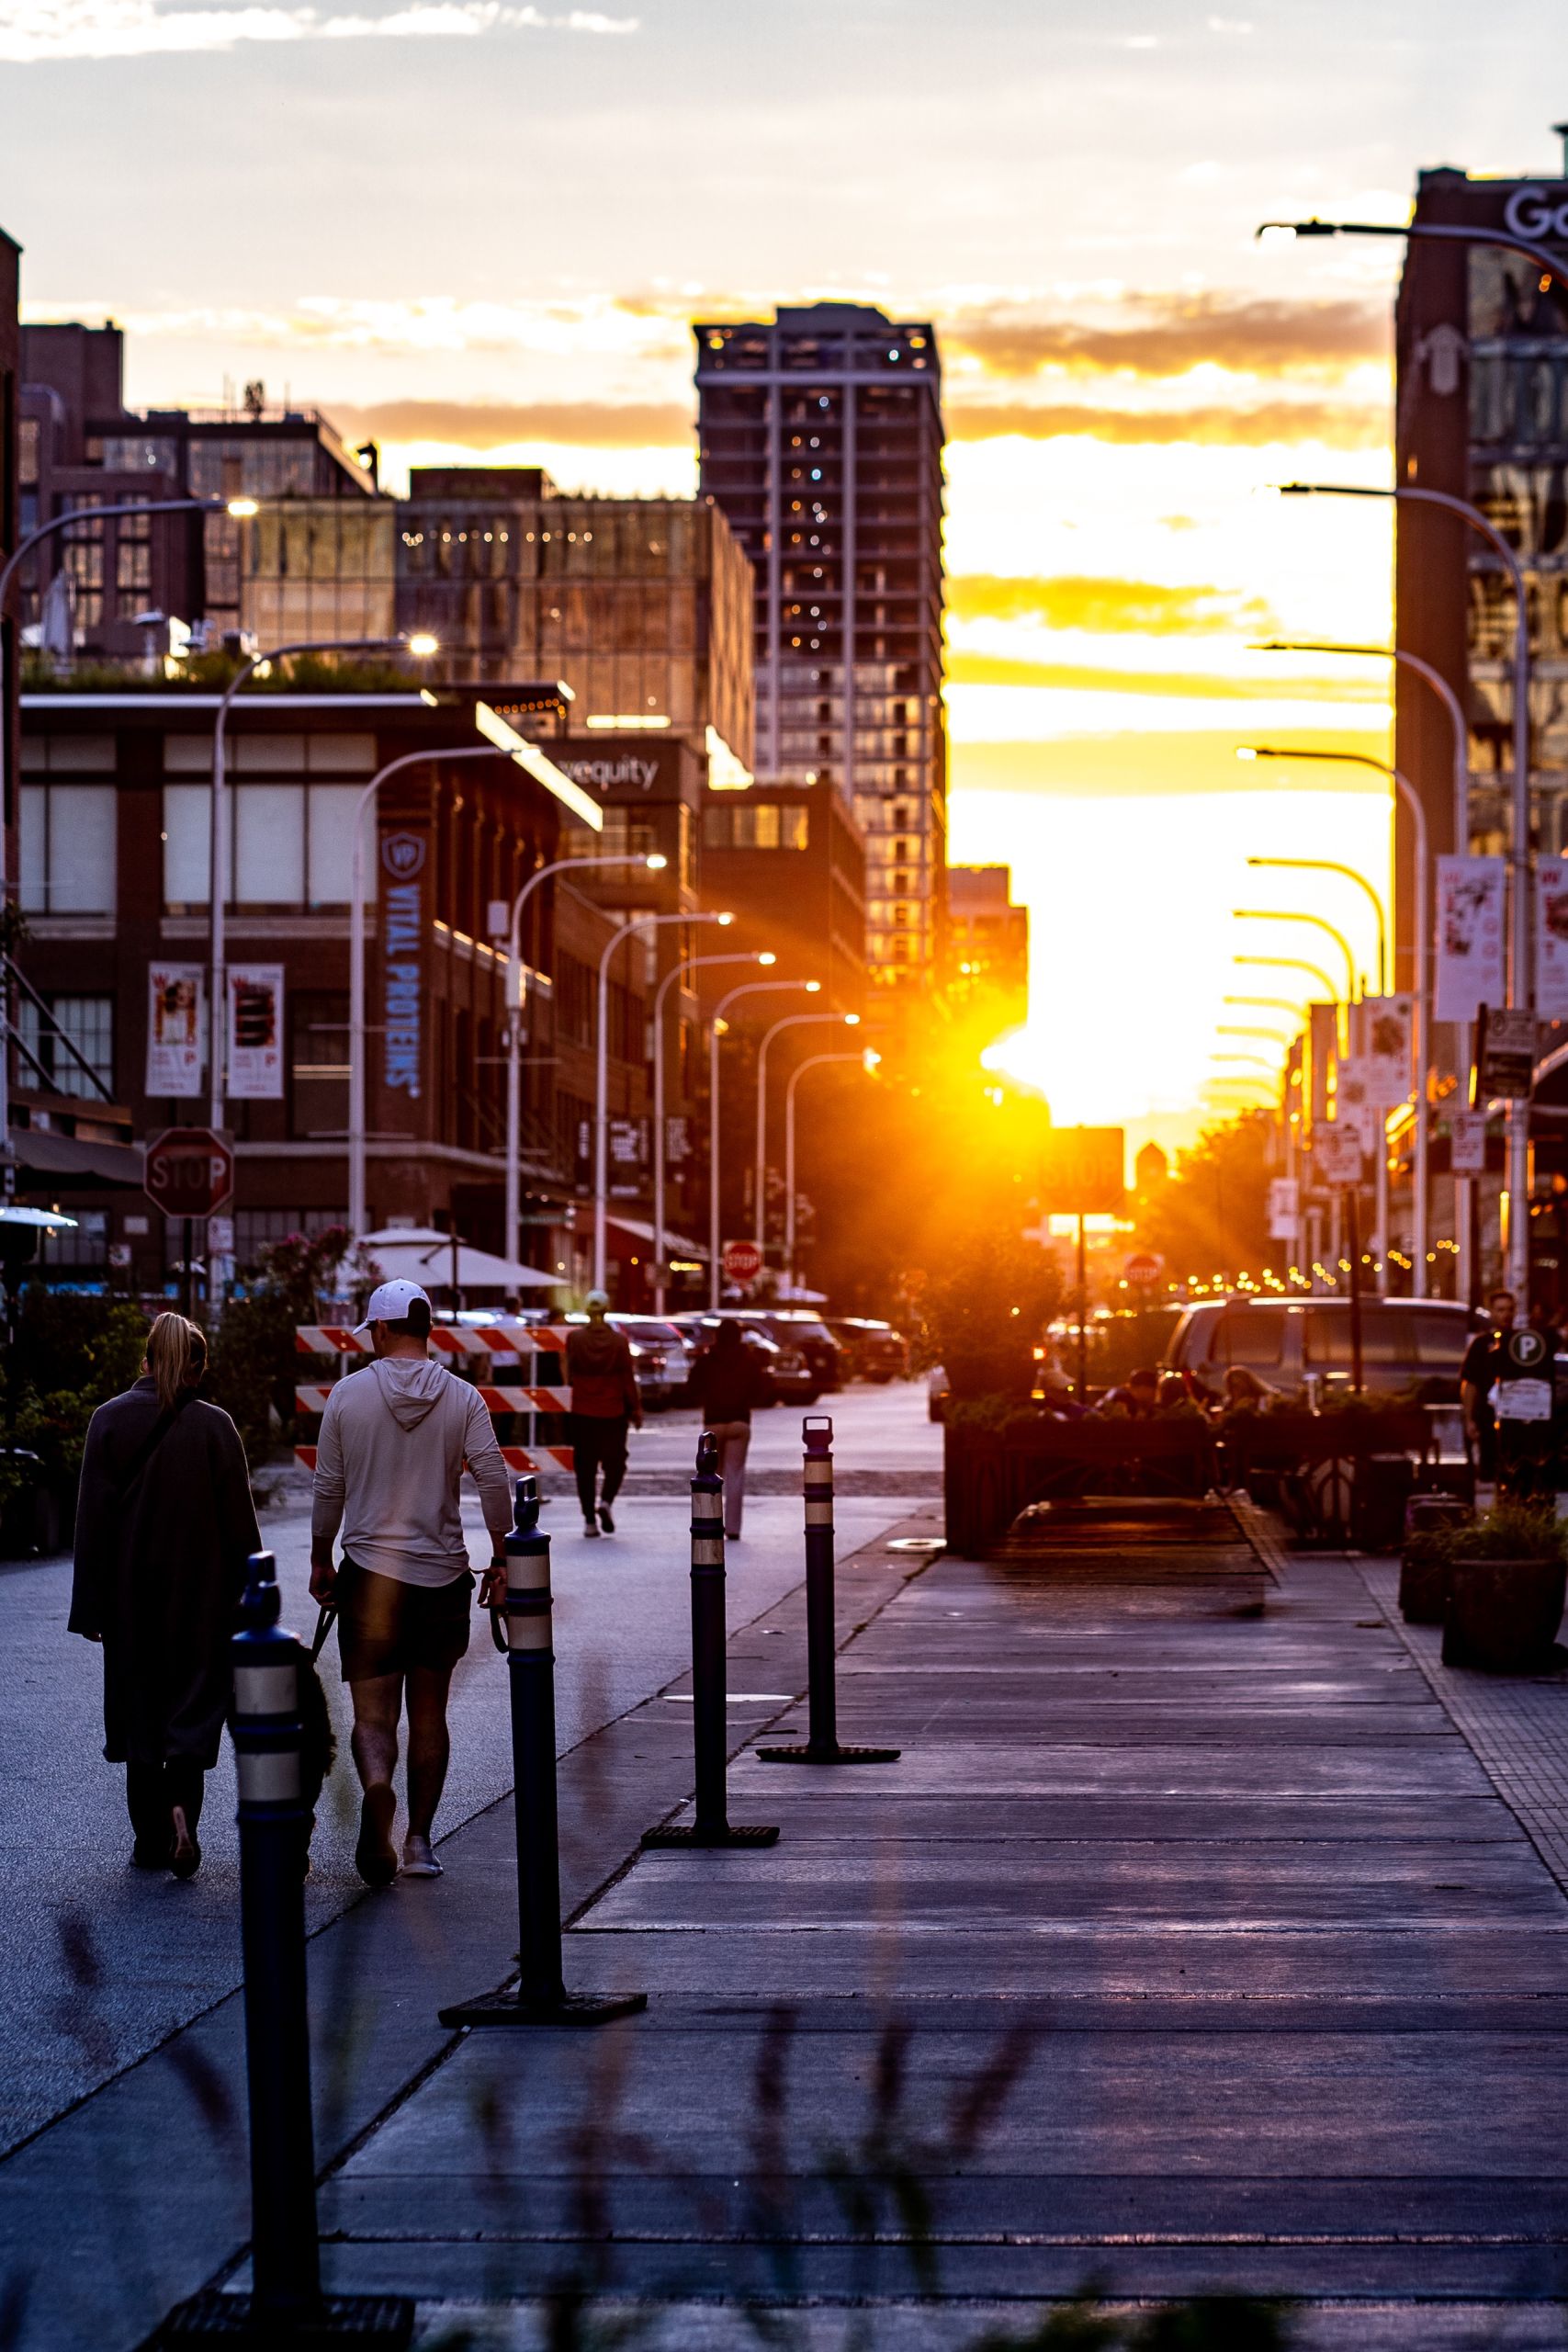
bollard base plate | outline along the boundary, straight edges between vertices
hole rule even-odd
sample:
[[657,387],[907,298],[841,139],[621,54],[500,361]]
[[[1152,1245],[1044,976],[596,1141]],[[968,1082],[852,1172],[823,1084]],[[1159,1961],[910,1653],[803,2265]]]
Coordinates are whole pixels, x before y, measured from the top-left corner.
[[814,1748],[808,1744],[795,1746],[761,1747],[752,1751],[759,1760],[819,1766],[888,1764],[900,1759],[901,1748],[861,1745],[835,1745],[830,1747]]
[[548,2027],[590,2028],[646,2010],[649,1996],[644,1993],[601,1996],[567,1993],[555,2001],[525,2001],[513,1991],[486,1995],[439,2011],[439,2023],[447,2028],[538,2028]]
[[727,1826],[721,1831],[700,1831],[694,1826],[655,1827],[643,1833],[641,1843],[644,1849],[694,1848],[710,1849],[767,1848],[777,1843],[780,1833],[777,1826]]
[[146,2342],[142,2352],[184,2352],[184,2347],[212,2344],[229,2346],[231,2352],[276,2352],[285,2343],[291,2352],[310,2352],[350,2340],[396,2352],[404,2352],[412,2336],[416,2307],[412,2300],[394,2296],[323,2296],[316,2308],[287,2322],[274,2310],[257,2311],[252,2295],[207,2290],[175,2307]]

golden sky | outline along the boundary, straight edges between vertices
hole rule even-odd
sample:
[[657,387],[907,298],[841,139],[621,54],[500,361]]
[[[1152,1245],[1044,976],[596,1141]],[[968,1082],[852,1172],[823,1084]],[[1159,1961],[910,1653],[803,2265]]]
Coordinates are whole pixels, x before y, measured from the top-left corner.
[[638,0],[604,11],[462,0],[175,6],[167,0],[0,0],[0,56],[13,95],[0,159],[0,222],[22,242],[28,315],[118,318],[127,330],[131,400],[213,402],[250,379],[380,441],[394,485],[412,463],[469,458],[545,464],[563,486],[682,494],[694,487],[691,320],[836,295],[937,322],[946,399],[953,855],[1009,861],[1033,922],[1032,1013],[1012,1060],[1045,1087],[1059,1119],[1122,1117],[1134,1137],[1191,1134],[1213,1064],[1236,952],[1299,951],[1301,933],[1231,920],[1233,905],[1293,906],[1341,922],[1370,969],[1372,925],[1357,891],[1331,877],[1248,874],[1248,854],[1342,856],[1387,886],[1386,794],[1336,769],[1238,767],[1238,741],[1383,751],[1389,716],[1382,665],[1248,651],[1263,635],[1388,640],[1388,515],[1376,503],[1280,502],[1280,481],[1387,482],[1393,244],[1258,245],[1255,225],[1282,212],[1402,220],[1418,166],[1552,172],[1551,105],[1536,102],[1541,17],[1530,0],[1495,0],[1482,19],[1456,0],[1278,0],[1233,17],[1162,0],[967,0],[961,19],[933,0]]

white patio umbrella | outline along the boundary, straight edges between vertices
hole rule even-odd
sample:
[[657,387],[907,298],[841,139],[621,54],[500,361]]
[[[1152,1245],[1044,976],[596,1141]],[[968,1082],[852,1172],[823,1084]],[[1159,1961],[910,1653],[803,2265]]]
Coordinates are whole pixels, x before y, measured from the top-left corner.
[[463,1292],[491,1290],[512,1291],[557,1287],[561,1278],[478,1249],[451,1234],[427,1228],[392,1227],[360,1237],[362,1245],[379,1268],[384,1279],[406,1278],[426,1287],[455,1287]]

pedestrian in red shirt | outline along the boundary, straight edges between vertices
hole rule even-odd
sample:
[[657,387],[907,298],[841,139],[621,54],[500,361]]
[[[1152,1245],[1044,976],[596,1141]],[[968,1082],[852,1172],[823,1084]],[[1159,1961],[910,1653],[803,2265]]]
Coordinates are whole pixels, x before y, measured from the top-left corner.
[[[627,1339],[607,1322],[608,1297],[595,1289],[587,1297],[588,1324],[572,1328],[566,1347],[566,1375],[570,1387],[575,1476],[587,1538],[615,1532],[611,1507],[626,1473],[629,1428],[642,1426],[642,1408]],[[599,1471],[603,1471],[602,1499],[597,1492]]]

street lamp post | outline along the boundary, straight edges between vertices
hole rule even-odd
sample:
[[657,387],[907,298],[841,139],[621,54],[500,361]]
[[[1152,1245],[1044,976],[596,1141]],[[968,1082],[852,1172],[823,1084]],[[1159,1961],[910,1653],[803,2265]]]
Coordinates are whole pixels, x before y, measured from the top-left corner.
[[[1404,649],[1291,640],[1269,640],[1257,647],[1257,650],[1303,652],[1391,660],[1420,679],[1442,703],[1450,723],[1451,744],[1453,849],[1462,855],[1469,844],[1469,742],[1466,715],[1451,685],[1439,671],[1423,658]],[[1472,1177],[1452,1176],[1456,1251],[1456,1298],[1471,1301],[1474,1288],[1471,1225]],[[1472,1049],[1470,1023],[1456,1023],[1456,1074],[1461,1076],[1470,1067]],[[1428,1053],[1431,1047],[1431,1030],[1435,1028],[1435,1002],[1428,1002]],[[1424,821],[1417,833],[1424,836]]]
[[[1350,880],[1364,891],[1371,904],[1376,925],[1378,962],[1378,993],[1387,993],[1389,981],[1387,912],[1382,897],[1371,881],[1355,868],[1337,861],[1308,858],[1249,855],[1247,862],[1249,867],[1328,872]],[[1258,757],[1255,747],[1243,747],[1237,757]]]
[[1335,1001],[1337,997],[1336,985],[1321,967],[1305,960],[1296,958],[1237,954],[1232,959],[1236,966],[1258,968],[1283,969],[1303,972],[1318,983],[1322,992],[1322,1001]]
[[[1273,910],[1234,909],[1233,919],[1288,922],[1310,925],[1326,933],[1336,944],[1345,958],[1347,974],[1346,1003],[1353,1002],[1356,993],[1356,977],[1354,958],[1346,936],[1325,919],[1298,910]],[[1329,993],[1331,1000],[1335,992],[1331,989]]]
[[286,644],[245,659],[220,697],[214,727],[209,827],[209,1119],[214,1129],[222,1127],[225,1108],[227,1030],[226,917],[229,878],[228,826],[225,764],[227,723],[237,693],[261,667],[304,654],[334,651],[381,652],[407,651],[423,659],[438,650],[435,639],[427,636],[405,633],[385,639],[333,639]]
[[801,1080],[808,1071],[830,1064],[845,1065],[855,1062],[870,1073],[880,1057],[868,1048],[859,1053],[825,1053],[806,1057],[790,1072],[785,1093],[785,1213],[784,1263],[787,1286],[792,1294],[796,1286],[795,1253],[796,1240],[795,1179],[795,1092]]
[[[1529,1008],[1534,1002],[1533,973],[1530,968],[1529,624],[1523,569],[1511,544],[1479,507],[1449,492],[1407,484],[1387,489],[1310,483],[1283,484],[1281,495],[1375,497],[1429,506],[1455,515],[1485,540],[1508,573],[1516,601],[1513,676],[1512,881],[1506,1001],[1510,1007]],[[1512,1101],[1506,1105],[1509,1219],[1508,1281],[1520,1303],[1528,1303],[1529,1274],[1529,1103]],[[1517,250],[1534,251],[1526,243],[1461,232],[1468,243],[1513,243]]]
[[635,865],[651,871],[664,870],[668,861],[661,854],[608,854],[555,860],[536,870],[520,887],[513,899],[509,914],[507,995],[509,1018],[508,1032],[505,1193],[503,1216],[506,1253],[514,1263],[521,1260],[521,1117],[523,1018],[525,1001],[521,947],[523,912],[535,889],[553,876],[574,870]]
[[765,1031],[758,1047],[754,1240],[759,1252],[765,1255],[766,1100],[766,1067],[769,1049],[774,1037],[793,1027],[828,1023],[852,1027],[860,1025],[860,1014],[829,1012],[786,1015]]
[[598,967],[594,1162],[593,1287],[604,1291],[606,1285],[608,1202],[608,1019],[610,963],[617,947],[635,933],[678,923],[716,923],[726,927],[734,922],[733,914],[696,910],[637,915],[618,927],[604,944]]
[[[1415,837],[1415,979],[1412,1048],[1416,1120],[1414,1136],[1412,1254],[1415,1263],[1413,1295],[1426,1297],[1429,1250],[1429,1120],[1427,1069],[1432,1024],[1432,980],[1429,835],[1425,808],[1412,782],[1396,767],[1370,754],[1327,751],[1298,751],[1286,747],[1247,746],[1253,759],[1302,759],[1369,767],[1389,778],[1409,818]],[[1382,1189],[1386,1191],[1386,1148],[1380,1156]],[[1382,1236],[1385,1257],[1388,1236]]]
[[821,983],[817,981],[773,980],[743,983],[722,997],[710,1017],[709,1066],[709,1282],[710,1309],[716,1310],[721,1302],[720,1163],[719,1080],[720,1069],[720,1024],[731,1005],[746,995],[795,991],[818,993]]
[[[87,509],[73,509],[48,520],[25,537],[0,568],[0,632],[3,628],[11,586],[22,564],[48,537],[74,526],[95,525],[121,517],[173,513],[213,513],[244,519],[258,512],[258,503],[251,498],[216,499],[190,498],[126,502]],[[9,1133],[9,980],[0,980],[0,1167],[8,1181],[11,1165]],[[0,821],[0,907],[9,903],[8,829]],[[6,807],[8,794],[9,730],[0,722],[0,811]]]
[[744,951],[728,955],[696,957],[677,963],[660,984],[655,999],[654,1029],[654,1243],[656,1314],[663,1316],[666,1305],[665,1229],[666,1216],[666,1192],[664,1127],[666,1084],[664,1044],[664,1002],[671,986],[692,972],[719,966],[750,965],[771,967],[777,959],[772,951]]

